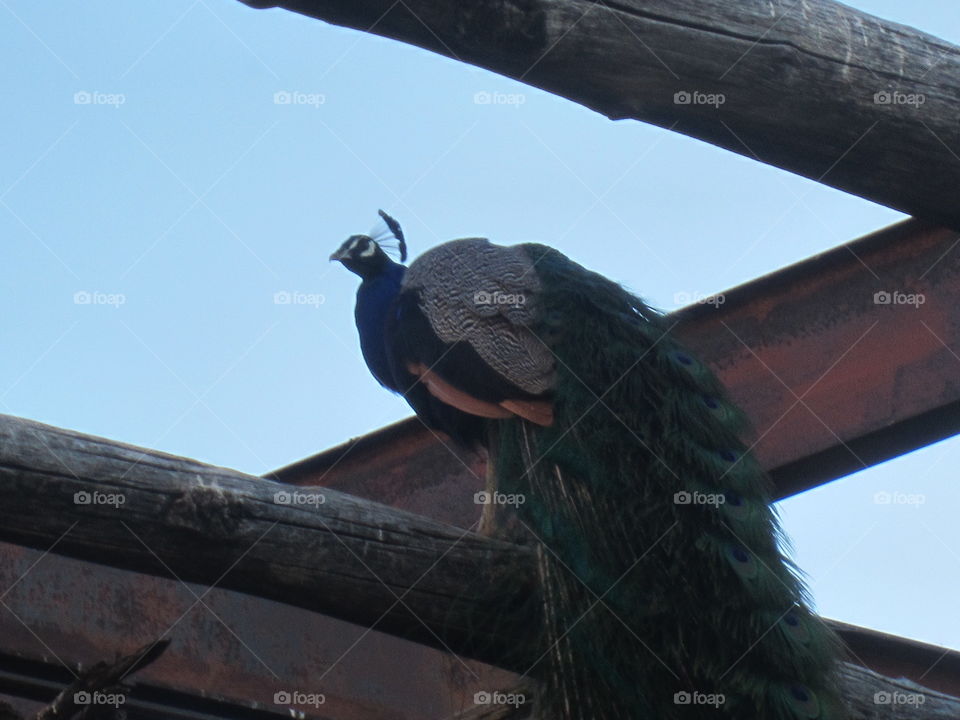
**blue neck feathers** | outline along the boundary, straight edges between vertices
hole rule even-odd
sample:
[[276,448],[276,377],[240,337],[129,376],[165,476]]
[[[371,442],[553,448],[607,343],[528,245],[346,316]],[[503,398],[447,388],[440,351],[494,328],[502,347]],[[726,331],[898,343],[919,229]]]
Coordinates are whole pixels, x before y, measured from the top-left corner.
[[401,284],[406,268],[402,265],[388,260],[381,272],[374,276],[364,279],[358,290],[355,317],[359,333],[362,354],[369,369],[380,384],[396,392],[403,392],[393,374],[387,353],[385,341],[386,320],[394,305],[394,301],[401,289]]

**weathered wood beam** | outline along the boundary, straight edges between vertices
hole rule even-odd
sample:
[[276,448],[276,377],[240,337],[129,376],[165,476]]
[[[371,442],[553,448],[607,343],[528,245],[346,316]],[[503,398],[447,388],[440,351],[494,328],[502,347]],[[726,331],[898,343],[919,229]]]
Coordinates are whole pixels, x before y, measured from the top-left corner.
[[[503,608],[524,604],[533,578],[526,552],[514,545],[490,540],[445,524],[325,488],[292,488],[230,470],[0,414],[0,540],[133,571],[239,591],[301,607],[420,642],[489,660],[510,655],[506,637],[522,637],[525,620],[517,613],[500,617]],[[501,638],[496,631],[502,626],[510,634]]]
[[241,0],[252,7],[281,7],[329,22],[400,40],[504,75],[563,96],[614,119],[632,118],[668,128],[905,212],[960,228],[960,206],[955,199],[960,184],[960,128],[956,121],[956,105],[960,92],[960,47],[917,30],[863,13],[833,0],[529,0],[488,0],[464,3],[439,0]]
[[[112,566],[234,590],[303,607],[510,668],[526,669],[532,647],[529,629],[536,626],[535,603],[526,602],[534,574],[531,554],[523,548],[477,536],[433,521],[324,488],[292,488],[226,469],[0,414],[0,539]],[[960,701],[847,665],[842,678],[853,707],[867,708],[854,718],[935,718],[960,716]],[[900,693],[889,708],[875,703],[876,693]],[[288,502],[279,502],[278,493],[287,493]]]

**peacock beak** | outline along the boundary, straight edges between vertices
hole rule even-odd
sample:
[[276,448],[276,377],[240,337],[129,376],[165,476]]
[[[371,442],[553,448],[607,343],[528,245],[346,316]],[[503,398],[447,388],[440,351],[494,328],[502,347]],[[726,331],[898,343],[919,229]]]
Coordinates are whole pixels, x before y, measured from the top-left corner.
[[349,252],[341,248],[336,251],[330,255],[329,260],[332,261],[341,261],[349,257]]

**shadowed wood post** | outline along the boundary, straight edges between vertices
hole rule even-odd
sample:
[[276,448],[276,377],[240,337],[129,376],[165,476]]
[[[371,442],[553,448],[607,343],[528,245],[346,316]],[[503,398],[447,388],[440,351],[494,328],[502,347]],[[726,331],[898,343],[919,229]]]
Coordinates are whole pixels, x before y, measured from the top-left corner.
[[294,488],[230,470],[0,414],[0,540],[123,569],[242,592],[312,610],[426,644],[489,660],[504,657],[526,626],[519,614],[500,614],[532,593],[529,554],[512,544],[487,539],[461,529],[326,488]]
[[[0,540],[125,569],[239,591],[309,609],[514,670],[524,671],[539,652],[527,629],[537,627],[536,604],[531,602],[534,559],[530,551],[322,487],[296,488],[182,458],[0,414]],[[841,678],[856,718],[943,718],[960,716],[960,700],[902,681],[891,680],[854,665],[845,665]]]
[[832,0],[599,0],[489,0],[465,3],[434,0],[242,0],[249,6],[261,8],[278,6],[329,22],[400,40],[499,73],[575,101],[613,119],[631,118],[668,128],[907,213],[960,228],[956,188],[960,186],[960,128],[955,119],[960,93],[960,48],[928,34],[862,12]]

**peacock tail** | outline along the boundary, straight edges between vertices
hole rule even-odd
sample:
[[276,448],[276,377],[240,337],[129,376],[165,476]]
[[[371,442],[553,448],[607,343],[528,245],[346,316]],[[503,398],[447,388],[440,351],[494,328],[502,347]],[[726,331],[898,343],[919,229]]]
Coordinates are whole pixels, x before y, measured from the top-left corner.
[[[482,238],[457,239],[428,250],[406,268],[392,261],[371,236],[354,234],[331,256],[360,277],[356,319],[365,361],[381,384],[404,395],[423,422],[468,446],[481,445],[491,450],[499,491],[524,497],[516,518],[536,541],[542,654],[526,673],[543,684],[536,715],[541,720],[687,719],[840,720],[847,715],[834,683],[839,643],[811,610],[799,575],[779,550],[782,540],[765,475],[741,440],[747,424],[710,370],[672,338],[669,322],[617,285],[541,245],[497,246]],[[399,246],[402,263],[406,247],[398,222],[381,212]]]
[[550,247],[524,244],[540,282],[533,331],[557,359],[552,397],[555,422],[545,427],[517,417],[496,421],[496,470],[501,491],[526,496],[517,509],[519,521],[537,542],[543,617],[542,655],[529,672],[543,683],[536,717],[548,720],[735,718],[773,720],[838,720],[846,714],[833,680],[839,641],[811,611],[801,578],[780,550],[781,535],[765,474],[739,438],[747,426],[744,416],[729,400],[712,372],[671,337],[669,322],[620,286],[577,265]]

